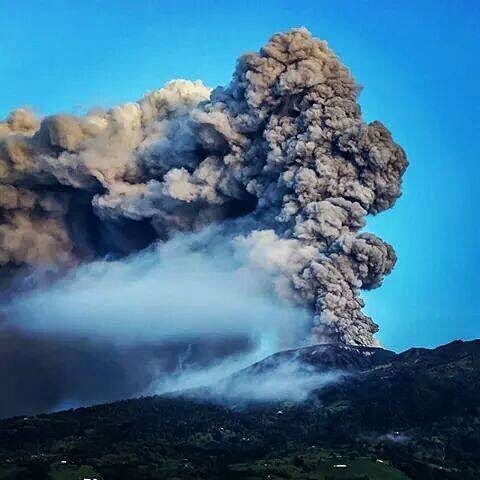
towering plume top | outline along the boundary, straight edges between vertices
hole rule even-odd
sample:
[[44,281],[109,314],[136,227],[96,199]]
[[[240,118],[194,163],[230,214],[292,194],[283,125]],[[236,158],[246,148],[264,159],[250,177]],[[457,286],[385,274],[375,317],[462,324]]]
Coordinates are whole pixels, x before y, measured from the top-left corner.
[[[297,29],[273,36],[260,52],[241,56],[230,85],[210,91],[199,82],[176,80],[136,102],[78,117],[59,115],[45,118],[39,123],[27,110],[16,110],[0,127],[0,263],[6,266],[57,263],[69,265],[109,252],[128,253],[144,247],[156,239],[167,241],[176,231],[196,231],[215,222],[239,260],[270,279],[273,292],[294,302],[309,307],[312,312],[312,338],[371,346],[377,326],[361,311],[363,304],[358,291],[377,287],[394,266],[396,258],[392,247],[370,233],[359,233],[367,216],[390,208],[400,195],[401,179],[407,165],[405,154],[380,122],[364,123],[356,100],[360,90],[350,74],[324,42],[314,39],[306,29]],[[242,217],[242,221],[226,221]]]

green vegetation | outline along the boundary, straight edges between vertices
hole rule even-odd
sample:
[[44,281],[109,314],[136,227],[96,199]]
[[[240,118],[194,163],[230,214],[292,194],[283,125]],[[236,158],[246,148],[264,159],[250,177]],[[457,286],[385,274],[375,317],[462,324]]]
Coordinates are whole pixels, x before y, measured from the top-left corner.
[[[480,341],[451,345],[433,351],[415,350],[401,355],[399,360],[349,377],[347,381],[325,387],[303,404],[281,403],[259,405],[232,409],[188,398],[150,397],[46,415],[0,421],[0,480],[76,480],[78,475],[99,480],[189,480],[359,479],[477,480],[480,476]],[[333,467],[343,463],[348,467]]]
[[273,480],[291,479],[302,480],[319,480],[340,479],[349,480],[353,479],[364,480],[370,479],[379,480],[408,480],[407,476],[383,460],[364,457],[356,457],[352,453],[344,455],[318,450],[301,455],[289,456],[279,459],[260,460],[252,463],[232,465],[230,468],[231,472],[230,480],[262,480],[266,479]]
[[50,475],[51,480],[83,480],[87,479],[94,480],[102,480],[102,476],[95,472],[92,467],[83,465],[79,467],[75,466],[59,465],[61,466],[56,465],[51,468]]

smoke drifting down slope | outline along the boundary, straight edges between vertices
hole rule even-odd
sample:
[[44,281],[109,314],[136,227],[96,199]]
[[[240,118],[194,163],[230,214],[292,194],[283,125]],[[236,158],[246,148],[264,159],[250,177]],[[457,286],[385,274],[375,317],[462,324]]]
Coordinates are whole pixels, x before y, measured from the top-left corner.
[[0,263],[6,272],[23,266],[29,269],[54,265],[67,268],[110,254],[123,255],[140,250],[155,241],[165,242],[179,232],[197,232],[214,223],[217,238],[207,235],[203,248],[212,242],[228,242],[237,257],[269,283],[275,295],[312,311],[311,341],[329,341],[372,346],[377,326],[362,311],[363,304],[358,291],[378,287],[396,263],[392,247],[372,234],[360,232],[367,216],[391,208],[400,194],[401,179],[407,165],[405,154],[380,122],[363,123],[357,100],[360,88],[326,43],[315,39],[304,28],[273,36],[260,52],[243,55],[239,60],[230,85],[210,91],[200,82],[177,80],[133,103],[119,106],[107,111],[94,110],[85,116],[55,115],[39,120],[27,110],[16,110],[0,126]]

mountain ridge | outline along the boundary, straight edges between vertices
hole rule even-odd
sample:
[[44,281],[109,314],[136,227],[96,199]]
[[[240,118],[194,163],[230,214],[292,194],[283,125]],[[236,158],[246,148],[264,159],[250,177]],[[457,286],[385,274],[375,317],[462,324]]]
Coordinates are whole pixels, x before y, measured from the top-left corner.
[[[166,395],[141,398],[56,413],[0,421],[0,478],[11,479],[53,478],[52,471],[63,466],[59,463],[64,460],[70,465],[85,465],[94,470],[98,478],[109,479],[242,479],[287,478],[311,480],[316,479],[333,478],[391,478],[473,480],[480,477],[480,340],[450,343],[435,349],[411,349],[399,354],[391,352],[378,364],[349,375],[345,380],[324,385],[303,402],[262,402],[245,409],[235,409],[200,398]],[[347,459],[350,477],[340,477],[333,466],[339,455]],[[332,347],[316,347],[304,349],[300,354],[313,353],[332,352]],[[378,458],[382,461],[388,473],[374,473]],[[279,357],[296,355],[293,351]]]

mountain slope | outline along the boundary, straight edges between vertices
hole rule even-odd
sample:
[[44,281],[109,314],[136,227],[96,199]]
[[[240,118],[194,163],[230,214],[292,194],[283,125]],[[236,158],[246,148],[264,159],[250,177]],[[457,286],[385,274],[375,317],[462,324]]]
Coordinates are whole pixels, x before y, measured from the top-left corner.
[[146,398],[34,417],[9,419],[0,423],[0,478],[61,478],[62,460],[74,465],[86,465],[104,479],[156,479],[295,478],[300,479],[349,478],[480,479],[480,340],[469,342],[455,342],[433,350],[413,349],[400,354],[354,347],[318,346],[278,354],[249,368],[262,372],[294,359],[322,371],[326,368],[341,369],[350,373],[340,381],[330,383],[312,392],[308,400],[299,403],[285,402],[265,402],[238,409],[213,404],[202,399],[167,396]]
[[387,362],[395,358],[397,354],[391,351],[380,348],[346,345],[322,344],[292,350],[288,350],[276,353],[259,362],[247,368],[242,372],[254,374],[267,371],[276,368],[282,363],[295,361],[307,368],[311,367],[314,371],[321,372],[329,369],[350,371],[357,370],[365,370]]

